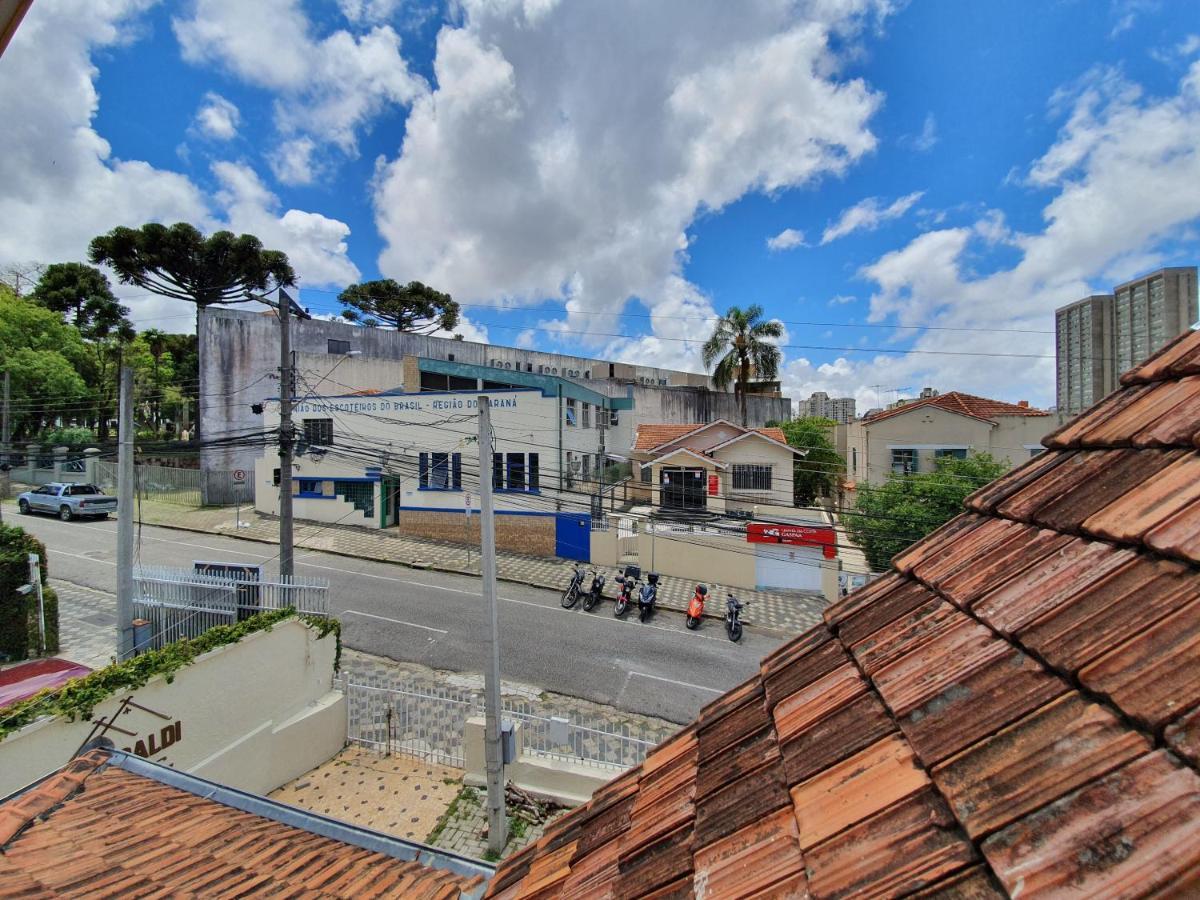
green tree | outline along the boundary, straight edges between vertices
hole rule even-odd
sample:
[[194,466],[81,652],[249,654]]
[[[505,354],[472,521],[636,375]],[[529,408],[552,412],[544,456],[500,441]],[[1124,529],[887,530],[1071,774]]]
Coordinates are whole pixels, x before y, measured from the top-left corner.
[[87,365],[87,349],[77,329],[64,323],[59,315],[39,305],[17,297],[7,286],[0,286],[0,368],[8,370],[11,378],[13,438],[18,440],[31,438],[57,419],[70,422],[83,418],[92,394],[80,373]]
[[850,534],[863,549],[871,568],[876,571],[885,571],[894,556],[916,541],[927,535],[963,511],[963,501],[970,494],[1003,474],[1008,468],[1007,464],[987,454],[976,454],[963,459],[948,457],[938,458],[935,472],[902,475],[893,474],[884,485],[876,488],[860,487],[856,508],[846,514],[845,523]]
[[845,471],[845,460],[835,449],[831,436],[836,424],[833,420],[816,417],[806,417],[785,422],[780,424],[789,445],[805,452],[804,456],[796,458],[793,471],[794,499],[797,506],[811,506],[816,498],[834,494]]
[[724,390],[734,383],[740,398],[741,423],[744,428],[747,424],[747,397],[752,369],[756,379],[770,381],[776,378],[781,357],[780,349],[769,340],[782,337],[782,323],[763,320],[763,308],[758,305],[753,305],[744,310],[735,306],[729,308],[725,316],[719,319],[712,334],[702,347],[702,357],[705,368],[712,370],[711,380],[716,388]]
[[[91,263],[109,265],[123,283],[133,284],[158,295],[189,302],[197,307],[197,334],[202,310],[210,306],[233,304],[249,301],[277,288],[295,284],[295,274],[284,252],[265,249],[257,237],[247,234],[236,236],[228,231],[218,231],[207,237],[190,224],[180,222],[170,227],[151,222],[138,229],[119,227],[92,240],[89,251]],[[194,437],[200,438],[198,417]]]
[[112,291],[107,277],[98,269],[79,263],[57,263],[46,267],[31,295],[32,299],[49,309],[62,315],[86,337],[104,337],[115,331],[129,332],[133,329],[127,318],[129,310],[118,302]]
[[373,327],[383,324],[403,332],[427,334],[440,330],[450,331],[459,323],[460,305],[449,295],[417,281],[402,285],[391,278],[350,285],[338,297],[345,308],[341,314],[346,320]]
[[163,424],[162,413],[163,407],[176,408],[182,399],[182,394],[175,381],[175,369],[173,357],[167,349],[169,336],[156,329],[147,329],[130,344],[125,362],[134,369],[136,386],[135,397],[138,406],[149,410],[149,422],[155,434],[161,434]]

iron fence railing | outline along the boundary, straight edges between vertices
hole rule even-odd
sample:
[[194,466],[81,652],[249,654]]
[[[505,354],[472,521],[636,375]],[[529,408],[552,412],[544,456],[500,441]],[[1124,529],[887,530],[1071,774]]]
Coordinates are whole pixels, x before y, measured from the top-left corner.
[[[142,497],[186,506],[251,504],[254,499],[252,480],[245,470],[194,469],[144,464],[135,466],[135,482],[137,493]],[[107,460],[97,460],[96,465],[96,478],[101,487],[115,491],[117,480],[117,463]]]
[[182,638],[194,638],[215,625],[230,624],[265,610],[292,608],[304,614],[329,616],[329,584],[328,580],[298,576],[285,580],[268,578],[259,580],[218,575],[203,575],[190,570],[162,567],[139,567],[133,572],[136,592],[134,600],[135,615],[149,622],[149,636],[141,640],[139,649],[156,648]]
[[[348,740],[386,753],[396,753],[461,768],[465,763],[464,734],[468,718],[484,715],[483,698],[479,690],[449,687],[401,689],[392,685],[370,684],[351,676],[342,679],[348,710]],[[639,727],[626,722],[606,722],[596,717],[586,724],[581,716],[549,717],[533,713],[527,703],[518,699],[502,700],[503,718],[520,722],[521,750],[526,754],[597,767],[628,768],[641,763],[652,748],[668,735],[650,726]]]

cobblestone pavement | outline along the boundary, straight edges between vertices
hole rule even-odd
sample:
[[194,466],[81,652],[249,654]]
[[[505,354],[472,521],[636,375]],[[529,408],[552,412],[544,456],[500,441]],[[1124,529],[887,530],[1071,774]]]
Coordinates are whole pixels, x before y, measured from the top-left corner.
[[95,669],[104,667],[116,658],[116,606],[115,595],[51,577],[49,584],[57,594],[59,603],[59,617],[60,657]]
[[[427,842],[435,847],[481,859],[488,859],[486,793],[482,788],[464,787],[448,810],[440,828],[428,836]],[[546,826],[566,810],[557,810],[543,822],[535,823],[509,815],[509,838],[499,858],[507,858],[541,837]]]
[[[403,537],[390,530],[377,530],[353,526],[297,522],[294,531],[295,547],[461,574],[479,574],[479,549],[451,543]],[[253,509],[211,508],[197,509],[144,499],[139,506],[143,523],[225,535],[269,543],[278,543],[278,520],[257,514]],[[744,614],[745,623],[793,634],[800,633],[820,623],[826,600],[821,595],[809,592],[752,591],[710,583],[709,612],[719,611],[727,589],[750,604]],[[497,555],[499,579],[560,591],[568,582],[572,568],[566,561],[500,551]],[[659,602],[664,609],[683,612],[690,600],[694,584],[681,578],[664,577],[660,585]],[[607,590],[613,591],[611,576]]]

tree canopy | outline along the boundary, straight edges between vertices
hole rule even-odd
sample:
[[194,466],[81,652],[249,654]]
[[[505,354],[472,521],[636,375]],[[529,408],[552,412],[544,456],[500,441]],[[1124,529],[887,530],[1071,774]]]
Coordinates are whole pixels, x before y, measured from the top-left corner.
[[948,457],[938,458],[935,472],[902,475],[894,474],[880,487],[860,487],[856,508],[846,513],[845,523],[850,535],[862,548],[873,571],[885,571],[896,554],[962,512],[964,499],[971,493],[1003,474],[1008,468],[1007,464],[987,454],[976,454],[963,459]]
[[127,318],[129,310],[120,304],[113,294],[107,277],[98,269],[81,263],[56,263],[46,267],[31,295],[32,299],[49,309],[66,317],[86,337],[104,337],[115,331],[132,340],[132,327]]
[[811,505],[817,497],[829,496],[835,493],[845,469],[845,460],[835,449],[831,436],[836,424],[833,420],[816,417],[806,417],[788,421],[779,425],[786,437],[788,444],[794,448],[806,451],[806,456],[796,458],[794,466],[794,498],[797,505],[806,506]]
[[776,378],[781,357],[780,349],[769,340],[782,337],[783,332],[782,323],[764,320],[762,306],[752,305],[744,310],[736,306],[730,307],[724,317],[718,320],[710,337],[702,346],[702,357],[705,368],[712,370],[711,379],[716,388],[723,390],[735,383],[740,397],[741,425],[747,426],[747,395],[752,369],[756,379],[770,381]]
[[459,323],[460,305],[449,295],[417,281],[402,285],[392,279],[382,279],[350,285],[337,298],[345,308],[342,313],[344,319],[371,327],[383,324],[402,332],[429,334],[439,330],[451,330]]

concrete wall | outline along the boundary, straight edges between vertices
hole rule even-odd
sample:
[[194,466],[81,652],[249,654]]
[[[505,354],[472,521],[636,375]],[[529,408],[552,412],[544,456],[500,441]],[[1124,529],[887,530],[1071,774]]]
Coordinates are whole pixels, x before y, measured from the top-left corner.
[[[134,735],[108,734],[117,746],[175,768],[243,790],[263,795],[331,758],[345,743],[346,715],[344,696],[331,688],[337,639],[332,635],[318,640],[315,632],[297,620],[288,620],[267,631],[257,632],[205,654],[167,679],[161,676],[135,691],[117,693],[95,708],[94,719],[112,717],[125,695],[167,719],[133,708],[116,723]],[[64,765],[88,737],[94,723],[53,718],[36,721],[0,741],[0,796],[6,796]]]
[[717,583],[752,590],[756,587],[755,553],[751,545],[736,537],[674,532],[651,526],[638,534],[638,556],[643,572],[655,571],[666,577],[682,579],[691,583]]

